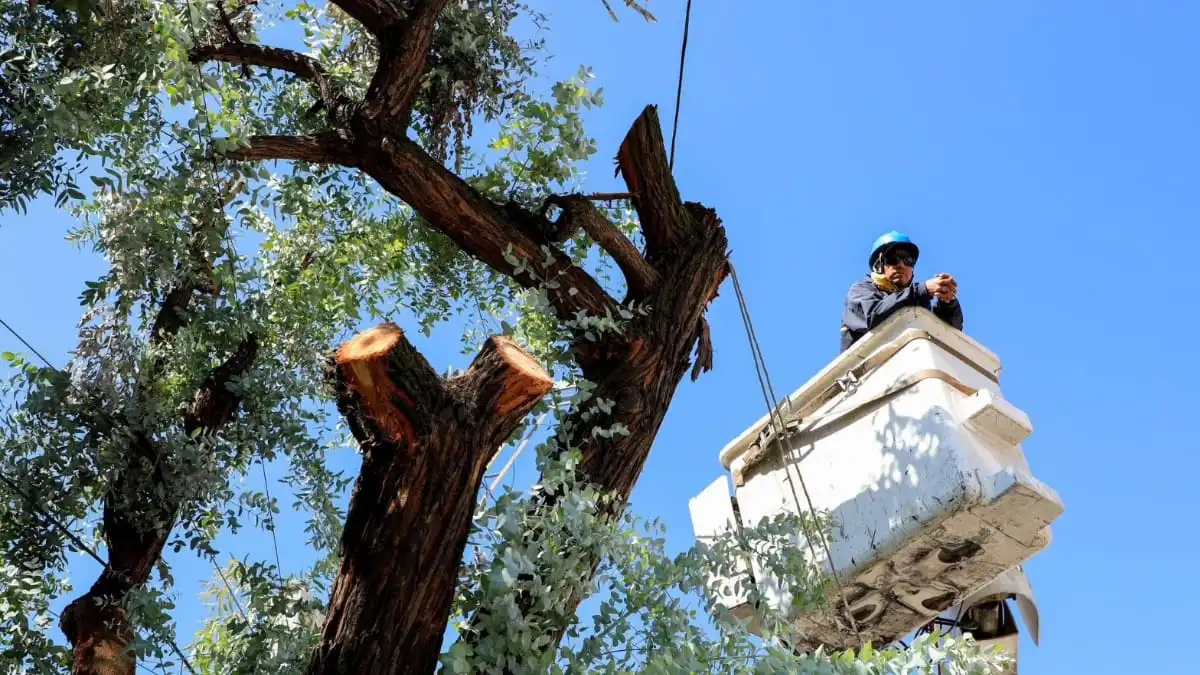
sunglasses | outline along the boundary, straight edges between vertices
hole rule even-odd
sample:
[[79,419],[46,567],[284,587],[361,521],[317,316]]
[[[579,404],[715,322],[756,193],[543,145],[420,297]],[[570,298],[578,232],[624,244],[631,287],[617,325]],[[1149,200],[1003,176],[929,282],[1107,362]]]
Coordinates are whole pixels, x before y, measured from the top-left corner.
[[911,267],[915,265],[915,259],[910,253],[901,251],[892,251],[884,254],[881,259],[884,265],[901,265]]

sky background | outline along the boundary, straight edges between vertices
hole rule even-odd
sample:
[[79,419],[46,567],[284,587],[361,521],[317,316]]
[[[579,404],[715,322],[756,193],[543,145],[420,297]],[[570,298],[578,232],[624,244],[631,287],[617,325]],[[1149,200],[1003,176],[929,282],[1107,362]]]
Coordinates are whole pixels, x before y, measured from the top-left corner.
[[[1148,658],[1144,628],[1189,625],[1200,585],[1196,580],[1195,431],[1188,419],[1197,401],[1190,385],[1200,373],[1184,348],[1197,326],[1193,273],[1186,270],[1196,238],[1200,99],[1195,71],[1200,4],[1168,2],[847,3],[803,2],[740,3],[695,1],[675,172],[683,197],[716,208],[722,217],[774,383],[791,392],[836,355],[843,293],[864,270],[873,237],[892,228],[908,231],[923,246],[918,277],[945,271],[958,276],[967,332],[1002,358],[1004,396],[1031,416],[1035,432],[1023,445],[1035,475],[1060,493],[1067,511],[1053,526],[1054,544],[1026,565],[1040,605],[1042,645],[1021,644],[1022,674],[1131,672]],[[723,472],[716,452],[763,413],[763,405],[731,287],[727,283],[709,313],[716,353],[716,370],[680,387],[632,500],[637,512],[665,520],[674,552],[692,544],[687,501]],[[620,190],[610,162],[622,137],[644,104],[656,103],[665,122],[671,118],[684,2],[653,0],[658,23],[646,24],[628,11],[611,23],[598,0],[535,4],[550,13],[548,77],[566,78],[582,64],[593,67],[607,103],[586,118],[601,151],[589,165],[590,190]],[[43,200],[26,216],[0,215],[0,315],[59,366],[73,345],[82,282],[102,273],[101,260],[62,241],[71,220]],[[419,344],[437,369],[464,363],[455,336],[443,334]],[[180,626],[194,626],[204,610],[186,583],[180,590]],[[179,576],[208,577],[206,563],[179,561]],[[303,554],[298,537],[281,539],[285,562]],[[1154,664],[1154,672],[1187,673],[1169,661]],[[300,524],[285,502],[281,528]],[[0,350],[24,350],[5,333]],[[516,482],[534,478],[526,463]]]

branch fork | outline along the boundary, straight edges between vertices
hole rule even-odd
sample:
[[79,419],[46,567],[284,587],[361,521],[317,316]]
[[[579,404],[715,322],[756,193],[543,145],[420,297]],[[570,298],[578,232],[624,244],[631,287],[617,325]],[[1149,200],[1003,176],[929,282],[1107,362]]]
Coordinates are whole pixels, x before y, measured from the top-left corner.
[[[364,452],[364,463],[353,494],[342,541],[342,566],[332,593],[322,641],[309,665],[308,674],[361,673],[430,673],[434,670],[458,580],[459,563],[470,530],[475,501],[487,464],[498,446],[509,438],[532,408],[554,387],[549,373],[518,345],[504,336],[488,339],[464,375],[441,379],[398,327],[388,322],[360,334],[342,346],[331,359],[327,373],[337,395],[338,405]],[[374,631],[372,649],[356,648],[357,638]]]

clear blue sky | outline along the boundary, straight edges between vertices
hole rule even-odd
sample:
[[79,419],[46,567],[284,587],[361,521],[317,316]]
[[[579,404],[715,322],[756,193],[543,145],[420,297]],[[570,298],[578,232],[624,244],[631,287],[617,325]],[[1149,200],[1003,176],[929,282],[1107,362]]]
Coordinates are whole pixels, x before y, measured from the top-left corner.
[[[1059,491],[1068,511],[1054,526],[1053,546],[1026,565],[1042,609],[1042,647],[1022,642],[1023,674],[1079,672],[1129,672],[1146,654],[1145,628],[1190,625],[1197,595],[1193,464],[1200,444],[1186,419],[1197,401],[1190,386],[1200,372],[1184,349],[1197,325],[1188,263],[1196,246],[1200,100],[1195,74],[1200,4],[1020,0],[1006,3],[769,3],[695,2],[676,172],[683,196],[716,208],[724,220],[774,381],[791,392],[836,354],[843,291],[861,273],[872,238],[893,227],[910,231],[924,248],[918,274],[947,271],[958,276],[968,331],[1004,360],[1003,393],[1032,417],[1035,431],[1024,447],[1036,476]],[[681,387],[633,498],[638,512],[665,518],[675,550],[691,545],[687,500],[721,473],[717,450],[762,413],[762,403],[729,284],[709,312],[716,352],[716,371]],[[551,75],[567,77],[581,64],[593,66],[608,103],[588,118],[602,152],[589,168],[596,191],[622,187],[611,178],[611,156],[642,105],[656,102],[670,119],[684,1],[653,0],[659,24],[646,25],[627,12],[613,25],[593,1],[543,4],[552,11]],[[82,281],[99,273],[101,263],[61,242],[69,220],[41,204],[26,218],[5,215],[0,236],[0,314],[61,365],[71,347]],[[451,340],[423,342],[436,367],[462,362]],[[183,623],[195,621],[196,601],[181,596]],[[20,348],[9,336],[0,334],[0,349]],[[1185,672],[1165,662],[1155,672]]]

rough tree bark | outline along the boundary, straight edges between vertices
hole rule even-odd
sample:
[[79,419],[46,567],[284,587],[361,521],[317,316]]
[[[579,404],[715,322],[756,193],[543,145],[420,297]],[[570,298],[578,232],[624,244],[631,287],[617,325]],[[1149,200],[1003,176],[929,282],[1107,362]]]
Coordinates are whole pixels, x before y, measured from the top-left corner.
[[[250,49],[234,44],[207,45],[193,52],[193,58],[231,61],[250,66],[283,69],[310,81],[328,114],[329,130],[314,136],[257,136],[231,156],[245,161],[286,160],[339,164],[364,171],[474,257],[528,288],[540,288],[546,278],[558,282],[547,294],[561,320],[573,320],[580,313],[594,316],[615,315],[619,304],[585,270],[573,264],[557,244],[581,229],[616,260],[627,281],[626,301],[647,302],[652,309],[618,334],[604,333],[596,343],[580,338],[573,350],[585,376],[597,384],[596,395],[616,402],[610,422],[622,422],[632,433],[607,439],[585,433],[598,422],[573,419],[577,445],[583,452],[580,477],[615,495],[622,504],[635,484],[679,382],[692,365],[693,379],[712,366],[712,349],[704,313],[728,272],[726,234],[714,211],[681,200],[669,168],[656,109],[648,106],[633,124],[618,153],[618,165],[641,221],[647,249],[641,253],[584,198],[576,195],[556,197],[548,204],[562,207],[562,214],[551,222],[545,214],[489,201],[407,137],[408,121],[438,14],[447,0],[410,0],[405,13],[377,0],[333,0],[379,39],[381,58],[365,98],[346,107],[343,93],[329,90],[319,67],[271,48]],[[319,655],[331,650],[330,641],[338,640],[339,658],[358,663],[376,663],[370,623],[346,616],[335,618],[338,625],[355,625],[365,632],[355,635],[327,631]],[[455,584],[462,546],[455,556],[446,556],[438,568],[430,568],[428,583]],[[424,654],[440,646],[441,634],[405,639],[413,654]],[[563,621],[541,621],[550,637],[561,636]],[[357,543],[378,550],[394,550],[391,540]],[[471,503],[460,503],[461,514],[443,514],[452,521],[470,516]],[[390,501],[371,504],[376,521],[384,517]],[[341,602],[337,612],[364,612],[366,607]],[[420,531],[403,531],[409,541],[423,541]],[[356,537],[381,533],[355,525]],[[422,617],[391,617],[412,626]],[[411,672],[395,661],[386,672]],[[510,255],[521,261],[520,271],[506,261]],[[428,606],[411,606],[406,612],[417,615]],[[445,476],[445,481],[464,481],[462,476]],[[534,611],[531,603],[524,608],[529,618]]]
[[457,584],[457,572],[468,537],[475,500],[487,463],[532,408],[553,386],[552,378],[535,360],[507,338],[495,337],[486,342],[465,375],[442,381],[395,325],[385,324],[355,337],[338,351],[330,367],[339,405],[364,453],[363,465],[352,500],[341,544],[342,565],[332,593],[322,641],[309,664],[309,674],[432,673],[435,667]]
[[[568,445],[581,449],[580,477],[615,497],[610,515],[618,515],[636,483],[679,383],[691,366],[693,380],[712,366],[712,349],[704,313],[727,273],[727,239],[715,212],[694,203],[681,204],[670,170],[655,109],[647,108],[634,124],[618,153],[618,166],[633,196],[647,244],[645,261],[655,272],[656,284],[640,295],[632,282],[627,297],[647,302],[652,310],[619,335],[605,335],[597,342],[581,340],[575,344],[575,354],[584,376],[596,385],[592,397],[616,402],[608,419],[597,415],[598,409],[576,410],[567,420],[571,432]],[[559,616],[547,616],[538,621],[551,645],[557,645],[569,624]],[[474,627],[484,623],[474,616],[460,639],[474,645],[488,637]],[[614,422],[624,424],[630,433],[607,438],[591,434],[593,427],[610,427]],[[524,597],[519,604],[529,618],[536,598]],[[509,672],[531,672],[536,663],[520,663]],[[584,598],[568,597],[567,607],[575,608]],[[552,497],[536,505],[539,509],[553,507]],[[541,534],[533,531],[525,536],[536,538]]]
[[[100,411],[93,413],[89,436],[94,443],[105,437],[121,439],[127,446],[125,465],[104,494],[102,526],[108,553],[107,564],[88,591],[68,605],[61,616],[60,627],[74,649],[72,671],[76,675],[133,675],[137,661],[125,649],[133,639],[133,631],[122,604],[127,594],[147,582],[179,514],[178,486],[169,484],[167,466],[171,460],[164,447],[152,440],[152,432],[129,424],[119,416]],[[153,348],[165,344],[186,325],[188,310],[196,292],[218,293],[210,278],[213,252],[229,224],[221,210],[238,192],[241,183],[231,183],[223,190],[221,200],[196,217],[188,252],[178,264],[176,284],[167,292],[151,326],[149,342]],[[199,384],[180,422],[187,436],[201,444],[233,418],[241,399],[227,388],[231,381],[249,371],[259,350],[256,336],[250,335]],[[163,364],[158,359],[139,382],[138,396],[147,397]]]

